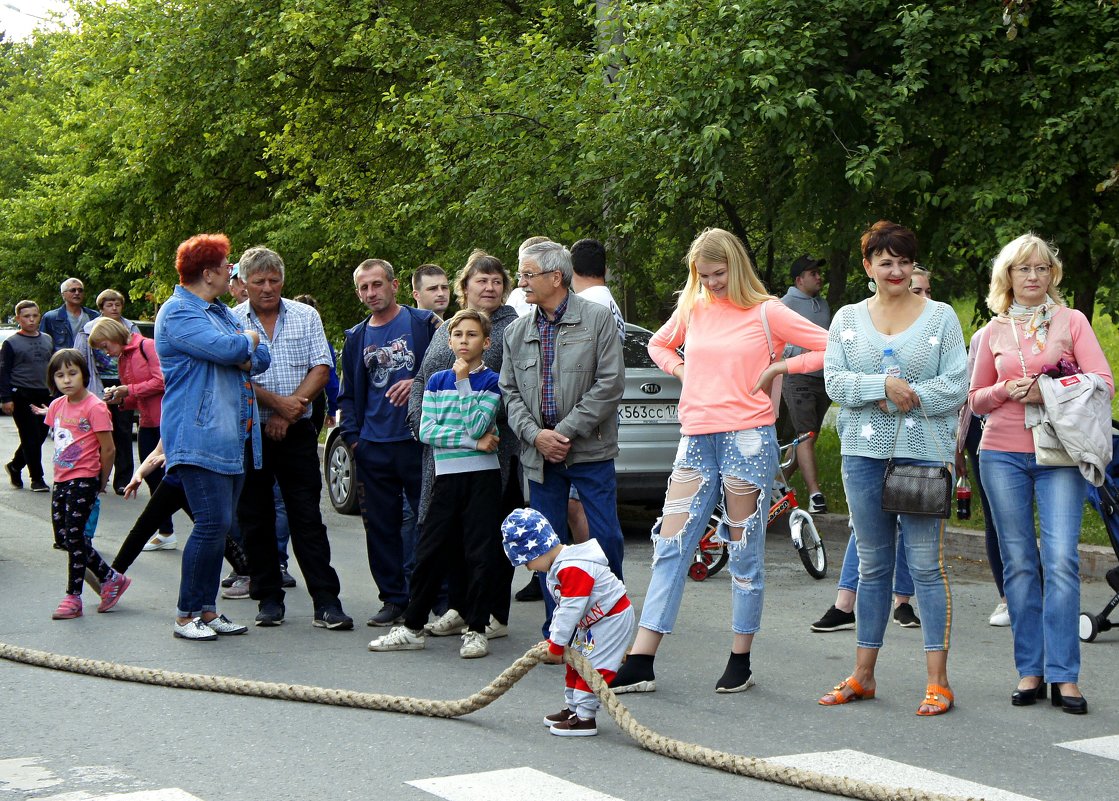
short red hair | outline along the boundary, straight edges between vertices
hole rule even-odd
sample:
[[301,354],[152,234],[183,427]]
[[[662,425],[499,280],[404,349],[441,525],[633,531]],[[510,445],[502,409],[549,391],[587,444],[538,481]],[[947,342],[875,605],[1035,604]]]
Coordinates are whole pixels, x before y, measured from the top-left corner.
[[230,251],[230,240],[223,234],[198,234],[181,243],[178,247],[176,255],[176,268],[180,276],[180,283],[186,286],[199,280],[204,269],[217,269],[227,262],[227,258]]

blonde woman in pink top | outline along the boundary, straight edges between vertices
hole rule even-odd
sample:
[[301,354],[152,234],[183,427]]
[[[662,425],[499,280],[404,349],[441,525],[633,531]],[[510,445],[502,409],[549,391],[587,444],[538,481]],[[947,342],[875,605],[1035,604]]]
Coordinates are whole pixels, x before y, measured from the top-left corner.
[[[726,537],[730,559],[733,640],[727,668],[716,684],[716,693],[741,692],[754,685],[749,659],[753,638],[760,627],[764,589],[764,544],[769,495],[778,460],[774,411],[767,391],[778,374],[814,372],[822,367],[828,332],[792,311],[767,293],[738,238],[725,230],[708,228],[695,239],[687,255],[689,274],[671,319],[651,338],[648,352],[662,370],[682,380],[679,414],[682,436],[668,486],[662,517],[653,530],[654,553],[653,570],[635,642],[629,657],[611,683],[616,693],[655,691],[653,659],[663,636],[672,630],[679,608],[691,556],[720,497],[726,500],[720,535]],[[770,353],[782,354],[787,343],[809,351],[789,359],[771,362]],[[772,340],[767,344],[761,312],[764,305]]]
[[[998,316],[987,326],[988,334],[978,351],[968,398],[975,413],[988,415],[979,447],[979,461],[992,511],[1004,567],[1004,583],[1019,681],[1010,698],[1014,706],[1027,706],[1046,698],[1046,680],[1052,684],[1052,704],[1071,714],[1086,714],[1088,706],[1078,686],[1080,663],[1078,631],[1080,592],[1077,548],[1087,484],[1077,467],[1042,466],[1037,463],[1031,431],[1025,428],[1025,405],[1043,402],[1035,377],[1065,359],[1077,373],[1094,373],[1114,389],[1111,369],[1089,322],[1081,312],[1066,307],[1058,289],[1064,270],[1055,248],[1031,233],[1006,244],[994,261],[987,305]],[[1040,551],[1034,524],[1035,501],[1040,528]]]

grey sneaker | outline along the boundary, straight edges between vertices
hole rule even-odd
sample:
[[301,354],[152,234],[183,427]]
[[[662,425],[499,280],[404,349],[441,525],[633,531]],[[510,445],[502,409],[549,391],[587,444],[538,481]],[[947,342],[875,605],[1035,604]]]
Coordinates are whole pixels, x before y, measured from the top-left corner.
[[411,630],[402,625],[392,627],[388,634],[374,639],[368,644],[368,651],[381,651],[424,650],[426,643],[425,633],[421,630],[417,631]]
[[235,570],[231,570],[227,576],[221,580],[220,586],[223,588],[230,588],[239,576]]
[[443,636],[458,635],[462,634],[466,627],[466,623],[457,610],[452,609],[448,609],[446,613],[424,626],[424,631],[433,636]]
[[467,630],[462,636],[462,645],[460,648],[460,657],[466,659],[480,658],[488,655],[488,642],[485,634]]
[[220,595],[224,599],[248,599],[250,596],[250,580],[248,576],[237,576],[231,586],[222,590]]

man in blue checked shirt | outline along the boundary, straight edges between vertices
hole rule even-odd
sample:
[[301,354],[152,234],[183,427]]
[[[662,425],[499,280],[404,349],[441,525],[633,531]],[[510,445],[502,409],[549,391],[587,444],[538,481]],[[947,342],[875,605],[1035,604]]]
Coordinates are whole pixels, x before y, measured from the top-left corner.
[[248,469],[237,512],[250,568],[250,597],[258,601],[257,626],[278,626],[283,622],[285,609],[276,533],[276,518],[272,487],[278,483],[288,514],[293,551],[314,603],[313,626],[335,630],[352,630],[354,621],[343,612],[339,599],[340,581],[330,562],[330,546],[320,512],[321,476],[318,468],[317,433],[311,421],[311,402],[327,384],[332,361],[320,317],[313,307],[281,297],[285,275],[282,257],[267,248],[255,247],[242,254],[238,270],[248,289],[248,300],[234,308],[234,315],[269,344],[272,360],[269,369],[253,378],[263,426],[263,457],[261,469]]

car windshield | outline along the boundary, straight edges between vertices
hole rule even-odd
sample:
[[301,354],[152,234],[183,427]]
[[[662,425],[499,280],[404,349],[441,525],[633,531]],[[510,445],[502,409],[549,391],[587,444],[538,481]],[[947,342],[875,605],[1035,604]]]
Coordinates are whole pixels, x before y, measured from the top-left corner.
[[651,333],[646,331],[632,329],[627,331],[623,349],[624,364],[626,368],[658,368],[649,355],[647,349]]

